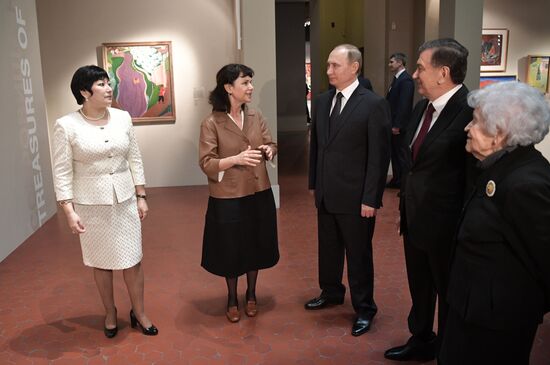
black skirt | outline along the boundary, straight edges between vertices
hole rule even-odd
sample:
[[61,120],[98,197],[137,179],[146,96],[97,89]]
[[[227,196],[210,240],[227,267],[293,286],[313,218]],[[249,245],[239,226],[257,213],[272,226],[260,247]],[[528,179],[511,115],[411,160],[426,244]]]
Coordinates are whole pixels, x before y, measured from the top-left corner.
[[213,274],[225,277],[237,277],[247,272],[272,267],[278,262],[279,258],[277,231],[276,208],[271,188],[252,195],[239,198],[223,199],[209,197],[208,206],[206,214],[201,265],[208,271]]

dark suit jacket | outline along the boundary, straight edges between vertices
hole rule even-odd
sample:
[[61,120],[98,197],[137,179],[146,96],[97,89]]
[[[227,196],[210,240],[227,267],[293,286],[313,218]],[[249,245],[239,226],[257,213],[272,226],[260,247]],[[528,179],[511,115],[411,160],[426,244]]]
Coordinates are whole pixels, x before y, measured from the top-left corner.
[[359,77],[358,75],[358,80],[360,85],[367,89],[371,91],[373,91],[373,88],[371,83],[369,79],[365,77],[360,75]]
[[[550,203],[550,163],[532,146],[518,148],[504,156],[480,175],[470,198],[466,204],[457,236],[457,244],[451,274],[448,298],[449,303],[468,322],[492,329],[506,329],[519,328],[523,325],[542,322],[543,314],[550,310]],[[487,183],[491,180],[496,184],[496,190],[491,198],[486,192]]]
[[[467,104],[468,89],[463,85],[451,98],[428,133],[418,153],[417,159],[413,163],[410,148],[408,148],[402,179],[402,185],[400,196],[401,232],[408,235],[409,241],[419,248],[427,248],[443,244],[451,245],[464,199],[467,155],[465,150],[466,138],[465,126],[472,120],[472,110]],[[405,139],[407,146],[410,145],[427,104],[428,100],[419,101],[413,110],[410,124]]]
[[401,133],[405,133],[410,119],[413,104],[414,90],[414,82],[410,75],[404,70],[399,76],[389,91],[386,97],[390,105],[391,113],[391,124],[392,128],[399,128]]
[[318,208],[323,201],[328,213],[345,214],[360,214],[361,203],[378,209],[381,205],[390,154],[390,116],[387,101],[359,85],[349,99],[341,113],[337,125],[332,128],[329,136],[329,115],[332,101],[336,90],[331,90],[318,96],[314,105],[310,143],[309,188],[315,190],[315,201]]

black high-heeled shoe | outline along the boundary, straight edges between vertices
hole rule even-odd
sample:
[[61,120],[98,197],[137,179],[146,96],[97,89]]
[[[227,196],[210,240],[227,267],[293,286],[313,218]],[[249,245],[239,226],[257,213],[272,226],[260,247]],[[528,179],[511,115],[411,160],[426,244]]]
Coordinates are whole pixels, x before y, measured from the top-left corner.
[[140,327],[143,334],[149,336],[155,336],[158,334],[158,330],[153,324],[148,328],[143,327],[141,323],[139,322],[134,313],[132,309],[130,312],[130,317],[131,327],[135,329],[138,325]]
[[[116,336],[118,332],[118,326],[113,327],[115,328],[110,329],[104,326],[104,335],[108,338],[112,338]],[[115,317],[117,312],[116,308],[115,307]]]

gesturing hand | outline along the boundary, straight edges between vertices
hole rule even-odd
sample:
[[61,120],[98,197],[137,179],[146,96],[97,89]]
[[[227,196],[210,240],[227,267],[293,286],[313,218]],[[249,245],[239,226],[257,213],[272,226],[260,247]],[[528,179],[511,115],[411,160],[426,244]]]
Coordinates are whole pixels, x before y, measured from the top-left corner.
[[251,149],[250,145],[246,150],[235,156],[236,162],[235,164],[238,165],[251,166],[255,166],[259,164],[261,160],[262,155],[261,151],[255,149]]
[[257,148],[264,152],[266,156],[268,161],[271,161],[273,158],[273,148],[269,145],[261,145]]

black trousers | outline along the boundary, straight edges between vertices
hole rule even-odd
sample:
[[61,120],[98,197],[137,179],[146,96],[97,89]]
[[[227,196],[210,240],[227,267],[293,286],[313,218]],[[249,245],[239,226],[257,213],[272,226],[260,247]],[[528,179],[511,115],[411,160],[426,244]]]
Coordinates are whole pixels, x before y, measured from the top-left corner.
[[330,214],[322,204],[318,212],[319,271],[319,284],[322,291],[322,295],[335,300],[342,300],[345,294],[345,287],[342,283],[344,256],[347,261],[348,280],[353,308],[358,315],[375,315],[377,308],[373,297],[374,283],[374,276],[372,246],[372,240],[376,218],[364,218],[359,215],[359,206],[357,215],[345,214]]
[[396,184],[401,184],[401,177],[403,166],[404,166],[407,152],[407,148],[404,140],[404,136],[403,132],[399,134],[391,136],[391,159],[392,173],[392,177],[391,181]]
[[438,335],[441,340],[443,335],[448,307],[445,299],[446,297],[449,277],[451,246],[450,242],[444,242],[429,249],[423,249],[412,243],[406,233],[404,236],[404,243],[406,264],[409,287],[412,301],[412,306],[408,318],[408,322],[409,330],[413,336],[422,339],[428,339],[432,335],[434,320],[436,299],[438,301]]
[[538,325],[537,323],[526,324],[521,328],[512,328],[505,330],[495,330],[482,327],[464,321],[456,310],[449,308],[447,323],[439,358],[442,365],[501,365],[505,364],[522,365],[528,365],[531,350]]

